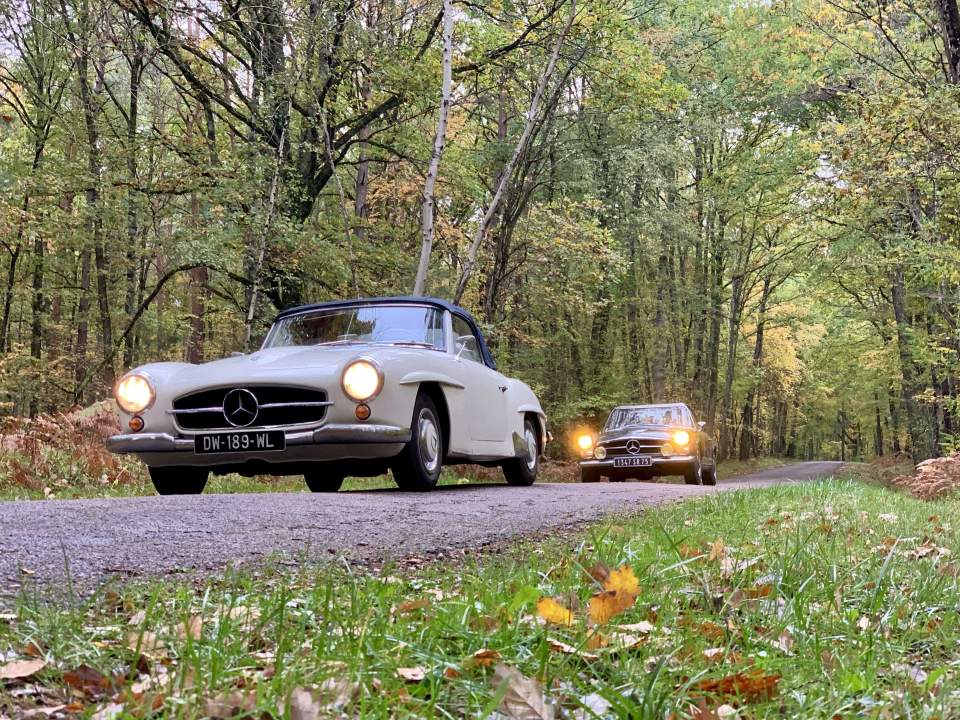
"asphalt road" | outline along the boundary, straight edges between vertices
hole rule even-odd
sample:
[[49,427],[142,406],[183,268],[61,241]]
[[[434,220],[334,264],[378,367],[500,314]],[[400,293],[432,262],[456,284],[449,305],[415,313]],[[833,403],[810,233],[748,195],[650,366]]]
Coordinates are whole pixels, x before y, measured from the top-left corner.
[[425,495],[388,490],[316,495],[305,493],[217,495],[0,502],[0,595],[16,593],[23,583],[65,589],[69,581],[77,591],[89,591],[114,577],[216,573],[228,565],[249,564],[278,553],[293,562],[300,558],[316,560],[341,555],[352,561],[371,562],[409,557],[431,557],[503,542],[517,535],[541,533],[690,496],[731,489],[801,481],[833,475],[840,462],[804,462],[740,477],[713,488],[648,483],[538,484],[524,489],[497,484],[443,487]]

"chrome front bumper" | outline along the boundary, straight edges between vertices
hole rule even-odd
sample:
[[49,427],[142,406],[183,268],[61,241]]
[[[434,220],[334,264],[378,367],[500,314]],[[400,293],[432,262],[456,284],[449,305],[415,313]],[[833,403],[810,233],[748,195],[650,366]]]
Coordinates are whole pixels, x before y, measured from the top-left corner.
[[[695,461],[697,456],[691,455],[674,455],[669,457],[657,456],[650,456],[651,464],[644,466],[614,467],[614,458],[610,457],[600,460],[593,459],[580,461],[580,466],[586,468],[626,470],[641,470],[650,468],[667,467],[677,464],[687,464]],[[639,455],[634,456],[619,456],[622,457],[644,457]]]
[[[337,444],[392,444],[409,442],[411,435],[410,430],[396,426],[371,424],[330,424],[315,429],[291,431],[285,432],[286,446],[322,445]],[[120,454],[138,453],[194,452],[194,436],[180,437],[165,433],[130,433],[115,435],[106,439],[106,446],[109,451]],[[224,431],[211,431],[211,433],[219,433]]]

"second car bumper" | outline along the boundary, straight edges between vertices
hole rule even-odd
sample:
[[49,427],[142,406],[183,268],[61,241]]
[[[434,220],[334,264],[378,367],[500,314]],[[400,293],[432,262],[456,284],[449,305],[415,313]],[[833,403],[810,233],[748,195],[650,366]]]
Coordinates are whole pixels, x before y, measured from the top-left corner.
[[[322,445],[331,444],[400,444],[408,442],[411,436],[410,430],[398,426],[375,424],[329,424],[316,429],[289,431],[285,432],[286,446]],[[114,453],[143,453],[194,452],[194,436],[181,437],[166,433],[130,433],[111,436],[106,441],[106,448]]]
[[[696,458],[694,455],[674,455],[669,457],[659,456],[650,456],[650,465],[634,466],[625,466],[617,467],[614,463],[615,458],[609,457],[602,460],[593,459],[580,461],[580,466],[584,468],[627,470],[641,470],[647,468],[660,468],[665,469],[675,465],[682,465],[694,462]],[[643,457],[641,456],[628,456],[631,457]]]

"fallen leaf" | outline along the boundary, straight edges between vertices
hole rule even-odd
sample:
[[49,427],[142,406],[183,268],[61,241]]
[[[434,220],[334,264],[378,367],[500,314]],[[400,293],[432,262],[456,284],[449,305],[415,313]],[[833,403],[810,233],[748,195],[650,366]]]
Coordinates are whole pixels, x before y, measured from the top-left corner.
[[574,711],[573,716],[574,720],[584,720],[604,717],[611,707],[611,703],[607,699],[595,692],[576,699],[582,707]]
[[647,621],[641,621],[637,623],[616,625],[612,629],[626,633],[631,633],[650,634],[655,630],[655,626]]
[[431,603],[430,598],[420,598],[420,599],[403,602],[391,609],[391,614],[398,615],[404,615],[413,613],[417,611],[425,609],[429,607]]
[[554,706],[547,703],[542,686],[534,679],[526,677],[515,668],[503,664],[499,664],[495,667],[493,680],[495,692],[504,692],[499,709],[506,717],[512,720],[554,720]]
[[146,619],[146,611],[142,609],[133,614],[128,621],[128,625],[135,626],[140,625],[144,623]]
[[568,626],[573,624],[573,612],[552,598],[544,597],[537,601],[537,612],[539,616],[549,623],[556,625]]
[[475,667],[487,667],[492,665],[499,660],[501,656],[499,652],[495,650],[486,648],[478,650],[468,657],[462,663],[463,667],[468,669]]
[[100,708],[97,712],[92,715],[90,720],[114,720],[122,714],[124,710],[124,705],[112,702]]
[[593,579],[602,585],[606,583],[610,576],[610,570],[605,564],[598,562],[591,567],[586,569],[587,574]]
[[588,609],[589,617],[594,624],[604,624],[617,615],[630,608],[635,604],[636,596],[616,590],[608,590],[592,596]]
[[708,555],[708,561],[712,562],[724,557],[726,550],[726,546],[723,538],[719,538],[712,543],[711,543]]
[[177,627],[177,634],[180,639],[200,639],[202,635],[203,621],[201,615],[192,615]]
[[898,515],[891,513],[880,513],[878,516],[879,519],[885,522],[892,523],[898,521]]
[[290,720],[318,720],[323,709],[313,696],[313,694],[303,688],[299,687],[293,690],[290,696],[289,702],[290,710]]
[[794,644],[794,640],[791,634],[786,630],[775,640],[771,641],[771,645],[785,653],[786,655],[793,656],[792,648]]
[[127,634],[126,639],[125,646],[129,649],[148,655],[163,649],[163,644],[155,632],[149,631],[136,631]]
[[582,651],[572,646],[554,638],[547,638],[548,645],[552,651],[557,653],[576,656],[588,661],[593,661],[599,659],[599,655],[592,653]]
[[448,665],[443,672],[443,676],[448,679],[456,679],[461,677],[461,672],[454,667]]
[[724,648],[720,647],[716,647],[714,648],[709,648],[703,651],[703,654],[706,659],[711,662],[718,662],[723,659],[725,652]]
[[604,584],[604,589],[608,591],[615,591],[620,592],[626,595],[631,595],[635,596],[639,594],[639,585],[637,580],[631,567],[627,565],[623,565],[618,568],[610,572],[608,580]]
[[34,660],[14,661],[0,666],[0,680],[12,680],[30,677],[44,668],[47,664],[41,659],[32,659]]
[[256,708],[256,692],[251,690],[243,690],[237,689],[226,693],[222,693],[206,701],[203,712],[207,716],[216,720],[225,720],[239,714],[248,713]]
[[360,688],[358,684],[342,678],[329,678],[317,688],[316,695],[317,700],[322,704],[322,709],[327,710],[338,708],[344,708],[350,704],[359,692]]
[[398,677],[406,682],[417,683],[423,681],[426,676],[426,671],[418,666],[416,667],[401,667],[397,668],[396,673]]
[[718,695],[724,698],[739,699],[750,702],[769,699],[776,693],[776,688],[781,676],[774,674],[767,675],[758,670],[745,673],[738,673],[717,679],[704,679],[693,685],[696,689]]
[[63,680],[65,684],[87,696],[93,698],[101,696],[113,688],[113,680],[86,664],[81,664],[77,669],[63,673]]
[[23,654],[29,657],[38,658],[42,658],[45,654],[42,648],[33,641],[29,641],[23,650]]

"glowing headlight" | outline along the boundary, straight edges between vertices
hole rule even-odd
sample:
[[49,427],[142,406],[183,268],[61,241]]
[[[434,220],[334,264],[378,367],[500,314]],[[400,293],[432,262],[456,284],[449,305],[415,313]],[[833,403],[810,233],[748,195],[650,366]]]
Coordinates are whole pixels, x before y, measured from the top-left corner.
[[679,430],[672,434],[672,441],[674,445],[679,446],[684,446],[688,444],[690,440],[690,436],[688,432],[683,430]]
[[598,460],[602,460],[606,458],[607,454],[606,449],[601,446],[597,446],[594,451],[594,457]]
[[593,437],[589,434],[583,434],[577,437],[577,444],[579,448],[583,451],[587,451],[591,449],[593,445]]
[[357,402],[363,402],[371,399],[381,390],[382,376],[378,368],[371,362],[367,360],[356,360],[345,368],[342,378],[342,385],[345,392],[350,398]]
[[115,390],[115,398],[121,409],[128,413],[133,414],[141,412],[146,409],[153,403],[155,396],[155,391],[145,376],[138,374],[131,374],[121,379]]

